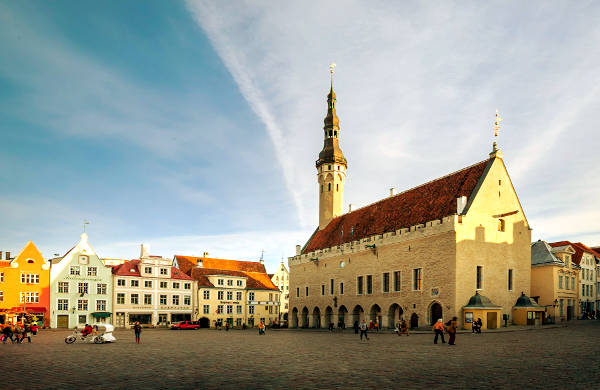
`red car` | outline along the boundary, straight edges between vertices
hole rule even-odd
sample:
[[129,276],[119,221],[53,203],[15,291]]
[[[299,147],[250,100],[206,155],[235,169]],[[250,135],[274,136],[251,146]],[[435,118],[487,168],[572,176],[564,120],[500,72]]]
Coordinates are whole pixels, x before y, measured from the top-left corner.
[[171,326],[172,331],[173,330],[192,329],[199,329],[200,327],[199,323],[196,321],[183,321],[175,323],[174,322]]

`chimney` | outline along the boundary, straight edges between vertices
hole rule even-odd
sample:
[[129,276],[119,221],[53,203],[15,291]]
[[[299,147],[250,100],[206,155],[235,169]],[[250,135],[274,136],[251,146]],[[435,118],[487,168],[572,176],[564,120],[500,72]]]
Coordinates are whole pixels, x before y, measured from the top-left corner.
[[465,196],[461,196],[463,197],[459,197],[456,199],[457,203],[457,214],[460,215],[462,214],[467,203],[467,197]]
[[203,252],[203,256],[202,257],[208,258],[209,256],[209,252]]
[[141,246],[140,259],[149,257],[150,255],[150,248],[148,244],[141,244]]
[[349,208],[348,211],[349,213],[352,212],[352,211],[354,207],[354,206],[353,204],[349,204]]
[[392,187],[389,189],[390,193],[390,197],[395,195],[396,193],[396,189],[393,187]]
[[11,259],[10,254],[11,256],[11,252],[10,251],[6,251],[5,254],[5,258],[6,260],[10,260]]
[[0,261],[2,258],[3,251],[0,251]]
[[296,245],[296,254],[297,256],[301,254],[301,245]]

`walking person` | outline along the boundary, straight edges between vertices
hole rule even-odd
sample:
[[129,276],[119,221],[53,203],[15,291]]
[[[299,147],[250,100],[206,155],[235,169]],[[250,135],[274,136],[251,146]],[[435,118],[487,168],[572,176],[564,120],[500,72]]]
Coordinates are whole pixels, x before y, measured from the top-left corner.
[[451,345],[456,345],[455,343],[456,337],[457,325],[456,320],[457,322],[457,317],[453,317],[449,322],[446,329],[448,334],[449,334],[449,340],[448,344]]
[[13,333],[14,333],[15,337],[17,343],[21,343],[22,339],[21,340],[22,329],[18,323],[17,325],[15,325]]
[[368,326],[366,322],[366,320],[363,320],[360,326],[360,339],[362,343],[363,335],[363,333],[367,342],[369,340],[368,335]]
[[445,339],[444,338],[444,326],[443,321],[440,317],[433,326],[433,329],[435,333],[434,341],[434,345],[438,343],[438,336],[441,336],[441,339],[442,343],[446,343]]
[[258,334],[260,335],[264,335],[265,333],[265,325],[263,321],[261,320],[258,325]]
[[356,335],[357,334],[359,333],[359,322],[357,321],[355,321],[353,327]]
[[138,321],[136,321],[133,328],[135,336],[136,344],[139,344],[140,342],[140,335],[142,331],[142,327]]
[[32,334],[31,332],[31,328],[29,325],[25,325],[22,335],[21,342],[23,342],[26,337],[28,339],[28,343],[31,343],[31,338]]
[[10,342],[14,344],[13,334],[13,330],[11,325],[9,324],[5,326],[2,332],[2,333],[4,336],[3,343],[6,344],[6,341],[9,339],[12,341]]

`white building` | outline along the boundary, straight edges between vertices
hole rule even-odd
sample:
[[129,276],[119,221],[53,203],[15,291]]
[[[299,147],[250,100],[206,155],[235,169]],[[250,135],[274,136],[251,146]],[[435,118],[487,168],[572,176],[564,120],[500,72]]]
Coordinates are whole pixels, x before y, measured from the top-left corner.
[[280,296],[280,313],[279,320],[282,324],[288,321],[289,302],[289,273],[282,260],[281,264],[275,273],[269,275],[274,285],[277,286],[281,293]]
[[180,270],[172,266],[172,260],[157,256],[152,256],[148,254],[146,246],[142,246],[142,251],[140,259],[131,260],[113,267],[114,303],[114,310],[115,326],[120,327],[130,327],[137,321],[146,326],[167,326],[171,323],[186,320],[191,320],[197,307],[197,282]]

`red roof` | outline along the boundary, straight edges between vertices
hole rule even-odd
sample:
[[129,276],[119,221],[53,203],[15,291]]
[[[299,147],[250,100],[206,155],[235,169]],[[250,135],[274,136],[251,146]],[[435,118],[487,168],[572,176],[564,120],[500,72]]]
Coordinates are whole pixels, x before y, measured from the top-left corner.
[[10,267],[11,261],[1,260],[0,261],[0,267]]
[[367,237],[394,231],[456,214],[457,198],[464,196],[469,197],[477,185],[485,170],[490,160],[485,160],[478,163],[448,175],[429,182],[396,195],[381,200],[372,204],[335,218],[323,230],[317,230],[307,243],[303,249],[304,253],[335,246]]
[[[246,289],[257,289],[278,290],[267,274],[263,263],[256,262],[196,257],[175,255],[179,269],[198,281],[199,286],[213,287],[213,284],[208,280],[207,276],[212,275],[225,275],[246,277]],[[197,267],[197,264],[202,260],[202,267]]]
[[558,242],[548,243],[552,247],[572,246],[575,251],[575,253],[572,258],[573,262],[579,265],[584,252],[590,253],[600,260],[600,253],[588,247],[584,244],[580,242],[574,243],[567,241],[560,241]]
[[[142,260],[137,259],[131,260],[119,265],[111,266],[113,275],[121,276],[132,276],[141,277],[139,266]],[[194,279],[187,275],[179,269],[175,267],[171,267],[171,279],[194,280]]]

